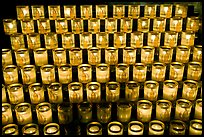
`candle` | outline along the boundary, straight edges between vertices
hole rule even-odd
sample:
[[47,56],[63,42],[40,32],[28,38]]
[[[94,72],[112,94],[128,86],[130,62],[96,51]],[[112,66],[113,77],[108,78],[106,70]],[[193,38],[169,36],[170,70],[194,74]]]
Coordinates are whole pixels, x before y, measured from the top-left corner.
[[165,79],[166,69],[166,65],[164,63],[156,62],[152,65],[152,73],[151,77],[152,75],[152,80],[159,81],[164,81]]
[[55,67],[52,65],[44,65],[40,67],[41,75],[42,80],[43,84],[49,84],[53,82],[55,82]]
[[48,7],[49,19],[51,20],[55,20],[61,16],[60,11],[60,5],[49,5]]
[[199,62],[189,62],[188,65],[187,75],[187,79],[198,81],[200,80],[202,72],[202,64]]
[[87,123],[91,121],[92,119],[92,104],[87,102],[79,102],[81,103],[77,104],[78,110],[78,116],[81,123]]
[[117,82],[109,82],[107,83],[106,84],[106,101],[111,102],[115,102],[119,100],[120,92],[120,84]]
[[123,126],[120,122],[114,121],[113,121],[109,123],[107,127],[108,127],[108,135],[123,135]]
[[183,83],[183,85],[182,98],[192,101],[196,99],[198,88],[198,83],[196,81],[190,80],[185,80]]
[[22,129],[23,135],[39,135],[39,128],[37,124],[32,123],[30,124],[26,124]]
[[51,103],[62,103],[63,101],[63,100],[62,85],[60,83],[56,82],[52,83],[51,83],[47,89],[48,93],[49,101]]
[[117,120],[121,122],[129,122],[131,118],[131,114],[132,108],[131,104],[127,102],[118,102],[117,107]]
[[7,65],[7,66],[3,68],[3,75],[5,84],[9,84],[18,83],[18,70],[17,66],[13,65]]
[[36,82],[36,73],[35,66],[33,65],[24,65],[23,67],[22,65],[21,71],[22,79],[24,84],[31,84]]
[[184,64],[179,62],[172,62],[170,65],[170,70],[169,79],[177,81],[182,81],[184,72]]
[[81,34],[80,35],[80,47],[83,49],[87,49],[92,46],[92,34],[89,32],[85,32]]
[[145,82],[146,79],[147,67],[144,63],[135,63],[135,65],[133,67],[133,80],[136,81],[141,82]]
[[29,51],[25,48],[21,48],[15,51],[15,55],[17,66],[29,65],[30,64],[30,60]]
[[58,66],[58,71],[59,83],[66,84],[70,83],[72,80],[72,69],[71,65],[67,64],[60,64],[62,65]]
[[116,81],[119,82],[127,82],[129,79],[129,66],[128,65],[123,63],[119,63],[116,67]]
[[156,103],[156,119],[164,122],[169,121],[170,121],[171,111],[172,103],[170,101],[166,100],[158,100]]
[[173,17],[170,19],[170,31],[182,32],[180,31],[182,31],[182,27],[183,19],[180,17],[175,17],[177,16]]
[[38,120],[38,124],[44,125],[52,122],[52,111],[51,104],[46,102],[42,102],[44,103],[39,103],[36,107],[36,111]]
[[138,19],[138,29],[137,27],[138,31],[144,32],[148,32],[149,30],[149,26],[150,22],[149,18],[143,17],[142,17]]
[[56,23],[55,29],[56,27],[56,33],[60,34],[68,32],[67,20],[63,18],[58,18],[60,19],[55,20],[55,25]]
[[66,18],[70,19],[71,18],[72,19],[76,17],[76,11],[75,13],[76,9],[76,6],[74,5],[67,5],[69,6],[65,5],[64,8],[65,19]]
[[140,9],[140,5],[128,5],[128,17],[131,18],[139,18]]
[[176,16],[184,18],[188,17],[187,16],[187,14],[188,6],[184,4],[176,4],[175,11],[175,16]]
[[179,83],[174,80],[165,80],[163,84],[163,99],[169,100],[170,101],[175,101],[177,98],[178,84]]
[[2,125],[7,125],[13,123],[13,117],[11,107],[12,106],[8,103],[2,103]]
[[45,18],[42,18],[37,20],[38,29],[38,33],[43,34],[51,32],[50,25],[50,20]]
[[147,81],[144,83],[144,99],[146,99],[152,101],[157,101],[158,96],[159,84],[158,82],[151,80]]
[[193,49],[193,61],[198,62],[202,62],[202,45],[195,45]]
[[150,64],[152,64],[154,61],[154,52],[155,48],[150,46],[144,46],[143,48],[142,46],[141,53],[141,63]]
[[58,44],[57,33],[51,32],[49,33],[44,34],[45,44],[45,48],[48,49],[54,49],[58,48]]
[[4,30],[5,34],[9,34],[8,35],[17,33],[17,24],[15,19],[3,19]]
[[53,49],[52,53],[53,51],[53,57],[54,65],[59,66],[62,64],[66,64],[66,51],[62,48],[55,48],[57,49]]
[[25,48],[24,35],[21,33],[14,33],[16,34],[11,34],[10,37],[11,45],[13,50],[17,50],[21,48]]
[[173,50],[174,49],[169,46],[161,46],[163,47],[159,47],[159,62],[160,62],[168,64],[172,62]]
[[96,47],[101,48],[107,48],[108,46],[108,37],[109,37],[108,33],[104,32],[99,32],[101,33],[97,33],[96,36]]
[[102,135],[102,125],[98,122],[92,122],[88,124],[87,127],[87,135]]
[[103,63],[96,65],[96,81],[101,83],[105,83],[109,81],[110,73],[110,68],[107,64]]
[[44,94],[44,90],[40,83],[34,83],[32,84],[31,84],[28,86],[30,98],[31,103],[33,104],[37,104],[43,102],[44,102],[45,99]]
[[139,91],[140,87],[139,83],[138,83],[134,81],[128,81],[128,83],[126,83],[125,92],[125,96],[126,100],[131,101],[137,101],[139,98]]
[[139,100],[137,103],[137,119],[142,122],[149,122],[151,120],[152,110],[152,103],[150,101],[146,100]]
[[187,21],[186,30],[188,30],[196,32],[199,30],[199,17],[193,17],[195,16],[191,17],[187,17]]
[[48,54],[46,49],[44,48],[38,48],[33,50],[34,54],[35,65],[38,66],[40,66],[48,64]]
[[8,65],[12,65],[13,63],[11,50],[9,49],[2,49],[2,66],[4,67]]
[[68,124],[73,121],[73,105],[71,103],[67,102],[62,102],[64,103],[61,103],[57,105],[58,115],[59,124]]
[[19,125],[13,124],[9,124],[5,126],[2,128],[2,135],[19,135],[18,126]]
[[88,102],[92,102],[95,103],[100,102],[101,98],[101,92],[100,88],[101,90],[100,83],[96,82],[91,82],[86,85],[87,96],[87,100]]
[[42,47],[41,46],[40,38],[40,34],[38,33],[30,33],[32,34],[28,34],[27,36],[28,48],[30,49],[34,49]]
[[16,5],[17,14],[17,18],[18,20],[29,19],[30,17],[29,6],[25,6],[19,5],[17,7]]
[[23,85],[19,83],[14,83],[16,84],[10,84],[7,88],[8,93],[9,97],[9,100],[11,104],[16,104],[23,103],[24,102],[24,98]]
[[83,88],[82,90],[83,86],[82,88],[82,83],[77,82],[73,82],[68,85],[69,97],[69,101],[72,103],[78,103],[83,101]]
[[50,123],[46,125],[45,125],[43,129],[44,131],[44,135],[60,135],[60,126],[56,123]]
[[181,45],[192,46],[194,46],[195,32],[191,31],[183,31],[181,35]]
[[143,46],[143,35],[145,35],[141,32],[134,32],[132,33],[131,34],[131,47],[136,48],[142,48]]
[[21,20],[21,25],[23,35],[24,34],[34,33],[34,21],[31,19],[27,19],[25,20]]
[[41,18],[44,18],[44,6],[42,5],[33,5],[31,6],[32,12],[32,16],[34,20],[37,20]]
[[134,64],[136,59],[136,49],[131,47],[125,47],[123,50],[123,62],[126,64]]
[[97,120],[101,123],[108,123],[111,119],[111,110],[112,106],[111,103],[105,102],[99,102],[97,105]]
[[132,121],[128,123],[128,135],[143,135],[144,130],[144,126],[142,122],[136,121]]
[[77,66],[81,64],[82,64],[82,50],[79,48],[73,48],[70,50],[69,51],[70,64],[73,66]]
[[183,99],[178,99],[176,102],[175,115],[174,119],[176,119],[184,121],[188,121],[189,119],[190,114],[192,106],[192,104],[189,100]]
[[100,48],[96,47],[92,47],[88,48],[88,63],[91,65],[96,65],[100,63],[101,61],[101,52]]
[[105,49],[105,63],[106,63],[110,65],[114,65],[118,64],[118,49],[114,47],[109,47]]
[[189,131],[189,135],[202,135],[202,120],[201,120],[193,119],[195,120],[191,120],[190,123]]
[[165,127],[164,123],[158,120],[151,120],[153,121],[149,122],[149,131],[148,135],[163,135],[164,133],[164,129]]
[[7,102],[7,98],[6,93],[7,92],[4,85],[2,83],[2,103],[6,103]]
[[176,47],[177,46],[178,32],[172,31],[166,31],[165,34],[164,42],[164,46]]
[[186,125],[183,121],[179,120],[171,120],[170,123],[169,134],[172,135],[185,135],[186,129]]
[[86,83],[91,82],[92,78],[92,69],[91,65],[87,64],[82,64],[78,66],[78,78],[79,82],[84,83]]
[[202,97],[201,99],[197,99],[196,101],[195,108],[194,119],[198,119],[202,120]]

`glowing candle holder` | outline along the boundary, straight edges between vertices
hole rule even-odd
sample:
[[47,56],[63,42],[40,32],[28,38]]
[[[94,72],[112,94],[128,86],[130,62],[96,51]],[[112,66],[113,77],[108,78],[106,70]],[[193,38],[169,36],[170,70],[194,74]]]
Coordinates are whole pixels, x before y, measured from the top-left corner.
[[200,62],[202,62],[202,45],[195,45],[193,49],[193,61]]
[[88,31],[92,33],[93,34],[98,33],[96,32],[100,32],[100,19],[94,18],[90,19],[88,21]]
[[35,65],[38,66],[40,66],[48,64],[48,54],[46,49],[44,48],[38,48],[33,50],[34,54]]
[[136,32],[131,33],[131,42],[130,40],[131,47],[136,48],[142,48],[143,46],[143,37],[144,33],[138,31]]
[[31,84],[36,82],[36,69],[34,65],[25,65],[21,67],[21,72],[23,84]]
[[55,82],[55,67],[52,65],[44,65],[40,67],[40,69],[42,81],[43,84],[49,84],[53,82]]
[[98,122],[92,122],[88,124],[87,127],[87,135],[102,135],[102,125]]
[[5,34],[9,35],[17,33],[17,24],[15,19],[3,19],[4,30]]
[[173,5],[171,4],[161,4],[160,7],[160,17],[169,18],[173,17],[172,16],[172,9]]
[[179,62],[172,62],[170,65],[170,70],[169,79],[177,81],[182,81],[184,72],[184,64]]
[[5,67],[8,65],[12,65],[13,63],[11,49],[2,49],[2,66]]
[[106,84],[106,101],[109,102],[115,102],[119,100],[120,94],[120,84],[117,82],[109,82],[107,83]]
[[65,49],[70,49],[75,47],[75,41],[74,34],[69,32],[62,34],[62,47]]
[[113,18],[107,18],[105,21],[105,32],[109,33],[113,33],[117,32],[117,19]]
[[136,58],[136,49],[132,47],[125,47],[123,50],[123,61],[124,63],[129,65],[129,64],[133,65],[131,64],[135,64]]
[[189,131],[189,135],[202,135],[202,131],[203,133],[202,128],[202,120],[199,120],[195,119],[190,121]]
[[10,84],[7,88],[9,99],[10,103],[12,104],[16,104],[23,103],[24,102],[24,98],[23,85],[19,83],[15,83],[17,84]]
[[92,47],[88,48],[88,63],[91,65],[96,65],[100,63],[101,63],[101,52],[100,48],[96,47]]
[[178,17],[186,18],[187,16],[188,9],[188,5],[180,4],[176,4],[175,7],[175,16]]
[[56,82],[52,83],[51,83],[47,89],[48,93],[49,101],[51,103],[62,103],[63,101],[63,100],[62,85],[60,83]]
[[127,64],[121,63],[117,65],[116,68],[116,81],[119,82],[127,82],[129,79],[129,66]]
[[141,63],[150,64],[152,64],[154,61],[154,54],[155,48],[150,46],[144,46],[143,48],[142,46],[141,53]]
[[62,64],[66,64],[66,53],[65,49],[61,48],[57,48],[52,50],[53,56],[54,65],[59,66]]
[[126,83],[125,92],[125,99],[128,101],[138,101],[139,97],[139,93],[140,87],[139,83],[138,83],[134,81],[128,81],[130,82]]
[[168,121],[169,123],[171,114],[172,103],[170,101],[166,100],[158,100],[156,103],[156,119],[162,121],[162,122],[166,122]]
[[45,15],[44,11],[44,6],[42,5],[33,5],[31,6],[32,12],[32,18],[33,20],[37,20],[42,18],[46,18],[45,17],[44,13]]
[[60,6],[61,5],[49,5],[48,8],[49,19],[51,20],[55,20],[61,17]]
[[155,62],[152,66],[152,75],[151,73],[152,80],[159,81],[160,81],[160,82],[165,80],[166,69],[166,65],[163,63],[159,62]]
[[108,33],[104,32],[99,32],[101,33],[97,33],[96,36],[96,47],[101,48],[108,48],[109,42],[109,37]]
[[182,98],[192,101],[196,99],[197,94],[198,90],[198,83],[196,81],[190,80],[185,80],[183,83]]
[[108,64],[103,63],[101,64],[97,64],[96,67],[96,81],[101,83],[105,83],[109,81],[110,75],[110,68]]
[[124,128],[123,126],[120,122],[114,121],[111,122],[107,125],[108,135],[123,135],[123,134],[124,130],[123,132]]
[[150,23],[150,19],[145,17],[142,17],[138,18],[138,26],[137,30],[143,32],[148,32],[149,30]]
[[183,31],[181,37],[181,45],[190,46],[194,46],[195,34],[193,31]]
[[132,32],[132,18],[125,18],[121,19],[121,27],[120,25],[121,32],[130,33]]
[[105,102],[99,102],[97,105],[97,120],[101,123],[106,123],[110,122],[111,118],[111,110],[112,106],[111,103]]
[[195,16],[191,17],[187,17],[187,21],[186,28],[187,31],[192,31],[197,32],[199,30],[200,24],[199,17],[193,17]]
[[10,35],[10,39],[12,48],[14,50],[16,50],[20,48],[25,48],[24,35],[20,33],[17,33]]
[[174,80],[165,80],[163,84],[163,99],[165,99],[171,101],[175,101],[177,98],[178,86],[178,82]]
[[202,97],[201,99],[197,99],[195,104],[195,108],[194,119],[198,119],[202,120]]
[[92,34],[89,32],[82,32],[84,33],[80,34],[80,48],[85,49],[89,49],[87,48],[92,47]]
[[162,17],[157,17],[154,19],[153,30],[154,31],[165,32],[166,23],[166,19]]
[[186,129],[186,125],[183,121],[179,120],[171,120],[170,123],[169,131],[169,135],[185,135]]
[[120,19],[125,17],[125,6],[123,5],[113,5],[113,18],[115,18]]
[[40,38],[40,34],[38,33],[32,33],[30,34],[29,34],[25,37],[27,37],[27,42],[29,50],[30,49],[34,49],[42,47],[41,46]]
[[121,122],[129,122],[131,118],[131,114],[132,108],[131,104],[127,102],[118,102],[117,105],[117,120]]
[[170,31],[172,31],[181,32],[182,30],[183,19],[180,17],[175,16],[171,18],[170,19]]
[[136,121],[132,121],[128,123],[128,135],[143,135],[144,130],[144,126],[142,122]]
[[56,123],[50,123],[46,125],[45,125],[43,129],[44,133],[44,135],[60,135],[60,126]]
[[13,124],[9,124],[5,126],[2,128],[2,135],[19,135],[18,126],[19,125]]
[[149,122],[149,130],[148,135],[164,135],[165,124],[162,122],[158,120],[151,120],[153,121]]
[[145,82],[146,79],[147,67],[144,63],[135,63],[135,65],[133,67],[133,80],[136,81],[141,82]]
[[15,109],[16,116],[17,120],[17,123],[20,125],[25,125],[31,123],[32,123],[32,116],[31,105],[28,103],[20,103],[16,105],[14,109]]
[[117,48],[125,48],[126,46],[126,33],[121,32],[118,32],[114,33],[114,47]]
[[30,17],[29,6],[21,5],[17,6],[16,7],[17,15],[17,19],[20,20],[26,19],[30,19]]
[[148,36],[147,45],[150,46],[155,47],[159,47],[160,45],[161,33],[160,33],[156,31],[150,31],[149,33],[148,31]]
[[151,80],[147,81],[144,83],[144,99],[146,99],[152,101],[157,101],[158,96],[159,84],[158,82]]
[[194,80],[199,81],[201,77],[202,73],[202,66],[201,62],[189,62],[188,64],[187,79],[192,80]]
[[188,63],[189,62],[190,52],[190,47],[186,46],[180,46],[182,45],[178,46],[177,45],[176,52],[176,61],[179,62],[184,63]]
[[87,83],[86,87],[87,95],[87,101],[93,103],[97,103],[101,101],[101,88],[100,83],[96,82],[89,82],[91,83]]
[[79,103],[83,101],[83,88],[82,83],[77,82],[73,82],[68,85],[69,97],[69,101],[72,103]]
[[30,59],[29,52],[26,48],[23,48],[19,49],[15,51],[15,55],[17,66],[29,65],[30,63]]
[[53,32],[51,32],[44,35],[45,44],[45,48],[48,49],[53,49],[58,48],[58,41],[57,34]]
[[175,115],[174,119],[182,120],[184,122],[189,121],[190,114],[191,112],[192,104],[189,100],[183,99],[178,99],[176,102]]
[[41,18],[43,19],[38,19],[37,21],[38,29],[38,33],[43,34],[50,33],[51,31],[50,24],[50,20],[46,18]]
[[67,84],[71,82],[72,82],[72,66],[68,64],[60,64],[62,65],[58,66],[58,72],[59,82],[63,84]]
[[59,34],[65,33],[68,32],[68,27],[67,20],[64,18],[57,18],[59,19],[55,20],[55,28],[56,26],[55,30],[56,28],[56,33]]
[[73,49],[69,50],[69,54],[70,64],[73,66],[77,66],[81,64],[82,64],[82,50],[79,48],[71,48]]
[[13,65],[7,65],[7,66],[3,68],[3,73],[4,81],[6,85],[17,83],[18,83],[18,70],[17,66]]
[[156,5],[152,5],[148,4],[150,5],[145,5],[144,10],[144,17],[151,18],[155,18],[156,16]]
[[45,125],[52,122],[52,111],[51,104],[46,102],[43,102],[41,103],[36,106],[36,110],[38,122],[38,124],[43,125]]
[[7,94],[6,96],[7,92],[5,87],[2,83],[2,103],[6,103],[7,101]]
[[65,5],[64,8],[64,17],[67,19],[72,19],[76,18],[76,6],[74,5]]
[[22,32],[23,34],[27,34],[34,33],[34,21],[31,19],[27,19],[25,20],[21,20],[21,24]]
[[173,52],[173,48],[169,46],[162,46],[160,47],[159,48],[159,62],[161,62],[167,64],[172,62]]
[[63,102],[63,103],[58,104],[57,108],[58,112],[58,116],[59,124],[68,124],[73,121],[73,105],[71,103],[67,102]]
[[80,8],[81,18],[85,19],[89,19],[92,18],[92,5],[81,5]]
[[96,5],[96,18],[105,19],[107,18],[108,10],[108,6],[106,5]]
[[31,104],[37,104],[41,103],[45,101],[44,92],[44,90],[41,84],[42,83],[35,83],[31,84],[28,86],[30,98]]
[[27,125],[23,126],[22,130],[22,134],[25,135],[39,135],[39,126],[37,124],[31,123],[29,124],[25,124]]
[[140,5],[128,5],[128,17],[131,18],[136,19],[140,17]]
[[152,103],[150,101],[146,100],[139,100],[137,103],[137,120],[139,120],[141,122],[149,122],[151,121],[152,109]]
[[118,64],[118,49],[114,47],[109,47],[105,49],[105,63],[106,63],[110,65],[114,65]]
[[77,103],[78,112],[78,116],[81,123],[87,123],[91,121],[92,119],[92,104],[87,102],[82,102],[78,104]]
[[7,125],[13,123],[13,117],[11,107],[12,106],[8,103],[2,103],[2,125]]
[[174,31],[166,31],[165,34],[164,42],[164,46],[176,47],[177,45],[178,37],[178,33]]
[[78,78],[79,82],[84,83],[86,83],[91,82],[92,78],[92,69],[91,65],[87,64],[82,64],[78,66]]
[[72,20],[71,21],[72,29],[72,33],[79,34],[83,32],[83,20],[80,18],[76,18]]

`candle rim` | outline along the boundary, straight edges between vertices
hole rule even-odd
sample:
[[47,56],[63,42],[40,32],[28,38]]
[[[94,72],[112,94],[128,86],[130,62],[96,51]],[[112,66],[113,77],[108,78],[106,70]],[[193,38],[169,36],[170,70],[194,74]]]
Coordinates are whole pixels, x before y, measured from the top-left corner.
[[[46,125],[45,124],[44,130],[46,134],[57,134],[55,133],[59,132],[60,127],[59,126],[57,123],[50,123]],[[56,131],[54,132],[50,132],[52,133],[47,132],[47,128],[48,129],[51,127],[55,127],[56,129]]]
[[18,126],[15,124],[9,124],[5,126],[2,128],[3,133],[4,133],[6,136],[5,131],[11,128],[14,128],[15,130],[13,132],[9,133],[11,135],[15,133],[17,131],[18,133]]

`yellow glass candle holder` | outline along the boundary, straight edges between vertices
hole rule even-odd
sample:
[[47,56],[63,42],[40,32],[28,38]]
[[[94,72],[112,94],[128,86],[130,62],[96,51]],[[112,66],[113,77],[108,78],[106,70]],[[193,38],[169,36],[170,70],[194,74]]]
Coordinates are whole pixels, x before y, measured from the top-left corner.
[[83,87],[82,83],[77,82],[73,82],[68,85],[69,97],[69,101],[72,103],[79,103],[83,101]]
[[93,34],[100,32],[100,19],[94,18],[92,18],[88,20],[88,31],[92,33]]
[[76,6],[74,5],[65,5],[64,8],[64,17],[67,19],[72,19],[76,18]]
[[44,48],[38,48],[33,50],[35,63],[36,66],[40,66],[48,64],[48,54],[46,49]]
[[170,101],[166,100],[158,100],[156,103],[156,119],[161,121],[164,122],[169,122],[171,117],[171,113],[172,103]]
[[125,5],[113,5],[113,18],[115,18],[120,19],[125,17]]
[[96,7],[96,18],[105,19],[109,16],[107,16],[108,14],[108,5],[96,5],[95,9]]
[[142,122],[136,121],[132,121],[128,123],[128,135],[143,135],[144,130],[144,126]]
[[121,32],[118,32],[114,33],[114,47],[117,48],[125,48],[126,46],[126,33]]
[[136,49],[132,47],[125,47],[123,50],[123,61],[124,63],[129,65],[129,64],[133,65],[131,64],[135,64],[136,60]]
[[170,123],[169,131],[169,135],[185,135],[186,129],[186,125],[183,121],[179,120],[171,120]]
[[184,64],[179,62],[173,62],[170,64],[170,68],[169,79],[177,81],[182,81],[184,73]]
[[67,84],[71,82],[72,82],[72,66],[69,64],[60,64],[62,65],[58,66],[58,72],[59,82],[63,84]]
[[21,67],[21,73],[23,84],[31,84],[36,82],[36,70],[35,65],[25,65]]
[[82,58],[82,50],[79,48],[72,48],[69,50],[69,54],[70,64],[73,66],[77,66],[83,63],[81,62],[83,61]]
[[25,124],[27,125],[23,126],[22,130],[22,134],[25,135],[39,135],[39,126],[37,124],[31,123],[29,124]]
[[32,18],[33,20],[37,20],[42,18],[46,18],[45,17],[44,13],[45,15],[44,11],[44,6],[42,5],[33,5],[31,6],[32,12]]
[[44,34],[45,46],[46,49],[53,49],[58,48],[58,41],[57,34],[53,32],[49,32],[51,33]]
[[127,64],[123,63],[120,63],[116,65],[116,81],[119,82],[127,82],[129,79],[129,66]]
[[183,46],[179,45],[178,47],[177,45],[176,52],[176,61],[179,62],[184,63],[188,63],[189,62],[190,54],[190,47],[186,46]]
[[6,96],[7,92],[7,91],[4,84],[2,84],[2,103],[6,103],[7,101],[7,94]]
[[171,4],[161,4],[160,7],[160,17],[169,18],[173,17],[172,16],[172,9],[173,5]]
[[66,64],[66,53],[65,49],[61,48],[57,48],[52,50],[53,56],[54,65],[59,66],[62,64]]
[[68,32],[66,33],[65,33],[61,35],[62,37],[62,47],[65,49],[70,49],[75,47],[75,41],[74,34],[69,32]]
[[11,85],[7,86],[7,90],[9,98],[10,103],[12,104],[16,104],[23,103],[24,102],[24,98],[23,85],[19,83],[14,83],[16,84],[9,84]]
[[12,65],[13,63],[12,54],[11,49],[2,49],[2,66],[5,67],[8,65]]
[[157,101],[159,88],[159,83],[153,80],[148,80],[150,81],[145,81],[144,86],[144,99],[146,99],[152,101]]
[[137,31],[146,32],[150,31],[149,30],[150,24],[150,19],[146,17],[142,17],[138,18],[138,26]]
[[188,63],[187,78],[189,80],[194,80],[199,81],[201,79],[202,71],[202,63],[200,62],[190,62]]
[[4,83],[7,85],[11,84],[18,83],[18,70],[17,66],[13,65],[7,65],[7,66],[3,68],[3,73]]
[[190,80],[185,80],[183,83],[182,98],[192,101],[196,99],[198,90],[198,83],[196,81]]
[[88,124],[86,129],[87,133],[87,135],[102,135],[102,125],[98,122],[92,122]]
[[60,6],[61,5],[48,5],[48,9],[49,19],[51,20],[55,20],[61,17]]
[[23,5],[20,5],[16,6],[17,15],[17,19],[20,20],[26,19],[30,19],[30,17],[29,6]]
[[81,18],[85,19],[89,19],[92,18],[92,5],[81,5],[80,8]]
[[50,24],[50,20],[46,18],[40,18],[42,19],[38,19],[37,22],[38,29],[38,33],[43,34],[50,33],[51,31]]
[[143,46],[141,50],[141,63],[150,64],[152,64],[154,61],[154,54],[155,48],[150,46]]
[[174,119],[182,120],[184,122],[190,121],[189,120],[192,106],[192,104],[189,100],[183,99],[178,99],[176,102],[175,114]]
[[119,100],[120,94],[120,84],[117,82],[107,82],[106,85],[106,101],[109,102],[115,102]]
[[153,31],[165,32],[166,23],[166,19],[162,17],[156,17],[153,22]]
[[72,33],[79,34],[83,32],[84,31],[83,28],[84,28],[83,24],[83,20],[80,18],[76,18],[72,20],[71,19]]
[[47,102],[44,102],[37,104],[36,108],[36,112],[38,121],[38,124],[43,125],[45,125],[52,122],[52,111],[51,104]]
[[109,45],[109,37],[108,33],[104,32],[99,32],[101,33],[96,33],[96,47],[101,48],[107,48]]
[[92,47],[92,34],[89,32],[82,32],[84,33],[80,34],[80,48],[85,49],[89,49],[87,48]]
[[92,119],[92,104],[88,102],[81,102],[77,104],[78,112],[78,116],[81,123],[87,123],[91,121]]
[[105,102],[101,102],[97,103],[97,120],[101,123],[108,123],[111,119],[111,110],[112,106],[111,103]]
[[4,30],[5,34],[9,35],[17,33],[17,24],[15,19],[3,19]]
[[176,4],[175,7],[175,16],[178,17],[186,18],[187,16],[188,9],[188,5],[182,4]]
[[164,41],[164,46],[176,47],[177,46],[178,36],[178,32],[172,31],[167,31],[166,30],[165,34],[164,38],[165,36]]
[[178,82],[174,80],[165,80],[163,84],[163,99],[165,99],[171,101],[175,101],[177,98],[178,86]]
[[68,102],[65,102],[61,103],[57,105],[58,115],[59,124],[68,124],[73,121],[73,107],[72,103]]
[[13,116],[11,108],[11,105],[8,103],[2,103],[2,125],[7,125],[13,123]]
[[30,58],[28,49],[24,48],[21,48],[15,51],[15,55],[17,66],[29,65],[30,63]]
[[139,100],[137,103],[137,120],[138,120],[143,123],[148,122],[152,121],[151,120],[152,110],[152,102],[148,100]]
[[117,105],[117,120],[121,122],[129,122],[131,120],[131,116],[132,106],[130,103],[126,102],[118,102]]
[[40,67],[40,71],[43,85],[44,84],[49,84],[53,82],[55,82],[55,67],[52,65],[44,65]]
[[170,31],[172,31],[181,32],[182,30],[183,19],[180,17],[175,16],[171,18],[170,19]]
[[87,83],[92,81],[92,69],[91,65],[87,64],[82,64],[78,66],[78,78],[79,82],[83,83]]
[[144,33],[138,31],[136,32],[131,33],[131,40],[130,41],[131,47],[136,48],[142,48],[143,46],[143,39]]
[[107,126],[108,134],[109,135],[123,135],[124,129],[123,125],[122,124],[122,123],[115,121],[110,122]]
[[151,76],[152,80],[159,81],[160,81],[160,82],[165,80],[166,69],[166,65],[163,63],[159,62],[155,62],[152,66],[152,72]]
[[34,21],[31,19],[27,19],[25,20],[21,20],[21,24],[22,32],[23,34],[27,34],[34,33],[35,29],[34,31]]
[[109,33],[113,33],[117,32],[117,19],[113,18],[107,18],[105,21],[105,32]]
[[149,33],[148,31],[148,36],[147,45],[150,46],[155,47],[159,47],[160,45],[161,33],[157,31],[150,31]]
[[37,104],[41,103],[45,101],[44,93],[44,89],[41,84],[42,83],[35,83],[31,84],[28,86],[30,98],[31,104]]
[[105,83],[109,81],[110,77],[110,66],[108,64],[102,63],[101,64],[97,64],[96,67],[96,81],[100,83]]
[[194,46],[195,34],[193,31],[183,31],[181,35],[181,45],[190,46]]
[[59,34],[65,33],[68,32],[68,27],[67,20],[64,18],[59,18],[55,20],[55,25],[56,33]]
[[158,120],[153,120],[149,122],[149,130],[148,135],[164,135],[165,125],[164,123]]
[[157,17],[156,16],[156,5],[152,4],[147,4],[149,5],[145,5],[144,10],[144,17],[153,18]]
[[105,63],[106,63],[110,65],[114,65],[118,64],[118,49],[114,47],[109,47],[105,49]]
[[202,120],[199,120],[195,119],[190,121],[189,131],[189,135],[202,135],[202,131],[203,133],[202,128]]
[[38,33],[33,33],[29,34],[26,36],[27,38],[28,49],[33,49],[40,48],[41,47],[40,34]]
[[2,135],[19,135],[18,126],[19,125],[13,124],[9,124],[5,126],[2,128]]
[[193,49],[193,61],[200,62],[202,62],[202,45],[195,45]]
[[132,18],[123,18],[122,20],[121,18],[120,30],[121,32],[130,33],[132,32],[132,24],[133,26],[132,21],[133,21]]
[[44,133],[44,135],[60,135],[60,126],[56,123],[49,123],[45,125],[43,129]]
[[86,84],[87,97],[87,101],[93,103],[97,103],[101,101],[101,87],[100,83],[96,82],[91,82]]
[[13,50],[16,50],[20,48],[25,48],[24,35],[21,33],[14,33],[16,34],[11,34],[10,37],[11,45]]
[[140,87],[139,83],[138,83],[134,81],[129,81],[126,83],[125,90],[125,99],[128,101],[138,101],[139,97],[139,93]]
[[161,62],[167,64],[172,62],[173,52],[173,48],[169,46],[162,46],[160,47],[159,48],[159,62]]
[[54,82],[50,84],[47,88],[49,100],[50,103],[57,103],[55,104],[59,103],[58,104],[63,102],[63,99],[62,86],[61,84],[57,82]]
[[128,17],[131,18],[136,19],[140,17],[140,5],[128,5]]
[[195,103],[195,110],[194,115],[194,119],[198,119],[202,120],[202,97],[201,99],[197,99]]
[[146,78],[147,70],[147,66],[143,63],[135,63],[135,65],[133,67],[133,80],[136,81],[141,82],[145,82]]
[[199,30],[200,24],[199,17],[191,16],[193,17],[187,17],[187,19],[186,30],[189,31],[197,32]]
[[101,52],[100,48],[96,47],[92,47],[88,48],[88,63],[91,65],[96,65],[100,63],[101,63]]

